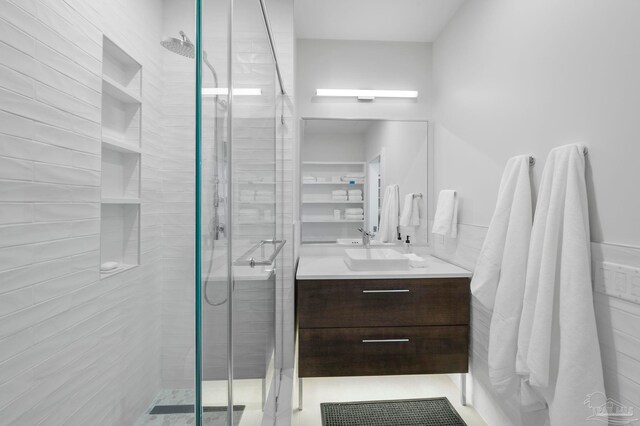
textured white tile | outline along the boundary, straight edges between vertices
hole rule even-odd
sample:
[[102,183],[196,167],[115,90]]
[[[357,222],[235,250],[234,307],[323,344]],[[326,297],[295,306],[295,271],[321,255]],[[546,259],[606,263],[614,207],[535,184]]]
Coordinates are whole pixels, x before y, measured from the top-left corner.
[[46,241],[71,237],[72,233],[72,226],[71,222],[62,222],[60,223],[42,223],[14,225],[0,226],[0,247],[2,247]]
[[0,224],[23,223],[32,221],[34,216],[33,213],[33,204],[17,203],[0,203]]

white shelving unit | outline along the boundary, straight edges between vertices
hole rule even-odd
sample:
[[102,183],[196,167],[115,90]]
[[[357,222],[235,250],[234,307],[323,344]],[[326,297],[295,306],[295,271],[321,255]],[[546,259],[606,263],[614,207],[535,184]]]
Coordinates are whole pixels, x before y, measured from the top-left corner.
[[[363,226],[364,220],[345,219],[345,208],[360,208],[365,209],[366,163],[353,161],[301,161],[301,206],[302,242],[334,242],[339,238],[352,236],[357,232],[357,228]],[[333,200],[331,191],[357,189],[362,191],[362,199]],[[363,178],[355,178],[351,181],[338,180],[348,175],[359,175]],[[304,176],[311,176],[321,181],[309,182],[304,182]],[[341,219],[334,219],[333,210],[341,210]]]
[[103,36],[102,116],[102,155],[101,159],[102,177],[101,212],[101,264],[107,262],[118,262],[118,268],[108,272],[101,272],[101,279],[113,276],[138,266],[140,261],[140,209],[141,187],[141,119],[142,102],[141,89],[142,69],[141,65],[109,39]]

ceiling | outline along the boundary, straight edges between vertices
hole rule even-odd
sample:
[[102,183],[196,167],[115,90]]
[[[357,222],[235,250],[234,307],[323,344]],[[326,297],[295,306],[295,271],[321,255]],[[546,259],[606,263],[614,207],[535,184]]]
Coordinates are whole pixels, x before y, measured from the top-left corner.
[[295,0],[295,7],[296,38],[313,39],[390,41],[415,42],[433,42],[464,0]]

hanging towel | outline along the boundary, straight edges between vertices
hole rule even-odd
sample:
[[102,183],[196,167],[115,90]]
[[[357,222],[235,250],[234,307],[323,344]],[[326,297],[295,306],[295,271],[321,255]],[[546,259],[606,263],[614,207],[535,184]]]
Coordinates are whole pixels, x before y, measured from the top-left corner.
[[502,395],[511,395],[519,390],[520,380],[516,373],[516,364],[517,340],[523,300],[527,258],[531,232],[533,212],[532,210],[529,156],[524,155],[511,158],[507,163],[501,181],[495,210],[475,268],[471,286],[472,293],[485,308],[493,311],[490,324],[488,354],[489,377],[494,388]]
[[[593,412],[585,402],[594,394],[604,396],[603,373],[594,312],[591,278],[589,222],[583,147],[579,145],[568,145],[552,150],[547,160],[541,183],[531,237],[526,276],[523,307],[519,331],[516,364],[517,370],[523,377],[522,389],[523,405],[527,407],[547,402],[551,426],[578,425],[593,424],[587,419]],[[599,417],[605,424],[608,419]]]
[[432,232],[435,234],[447,235],[453,238],[457,238],[457,227],[458,205],[458,201],[456,191],[452,190],[442,190],[439,194]]
[[395,242],[398,230],[399,196],[399,189],[398,185],[390,185],[386,187],[383,199],[382,207],[380,213],[380,220],[378,232],[376,239],[381,242]]
[[408,193],[405,197],[402,213],[400,219],[400,226],[405,227],[415,227],[420,225],[419,201],[422,199],[420,197],[416,197],[414,193]]

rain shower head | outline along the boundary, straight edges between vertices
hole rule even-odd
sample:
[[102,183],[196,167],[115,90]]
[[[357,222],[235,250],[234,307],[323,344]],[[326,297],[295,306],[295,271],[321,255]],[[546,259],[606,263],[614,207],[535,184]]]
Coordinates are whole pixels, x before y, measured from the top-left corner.
[[168,37],[161,41],[161,45],[170,51],[179,55],[189,58],[193,59],[195,56],[195,47],[194,45],[185,34],[182,30],[179,32],[181,39],[176,38],[172,37]]

